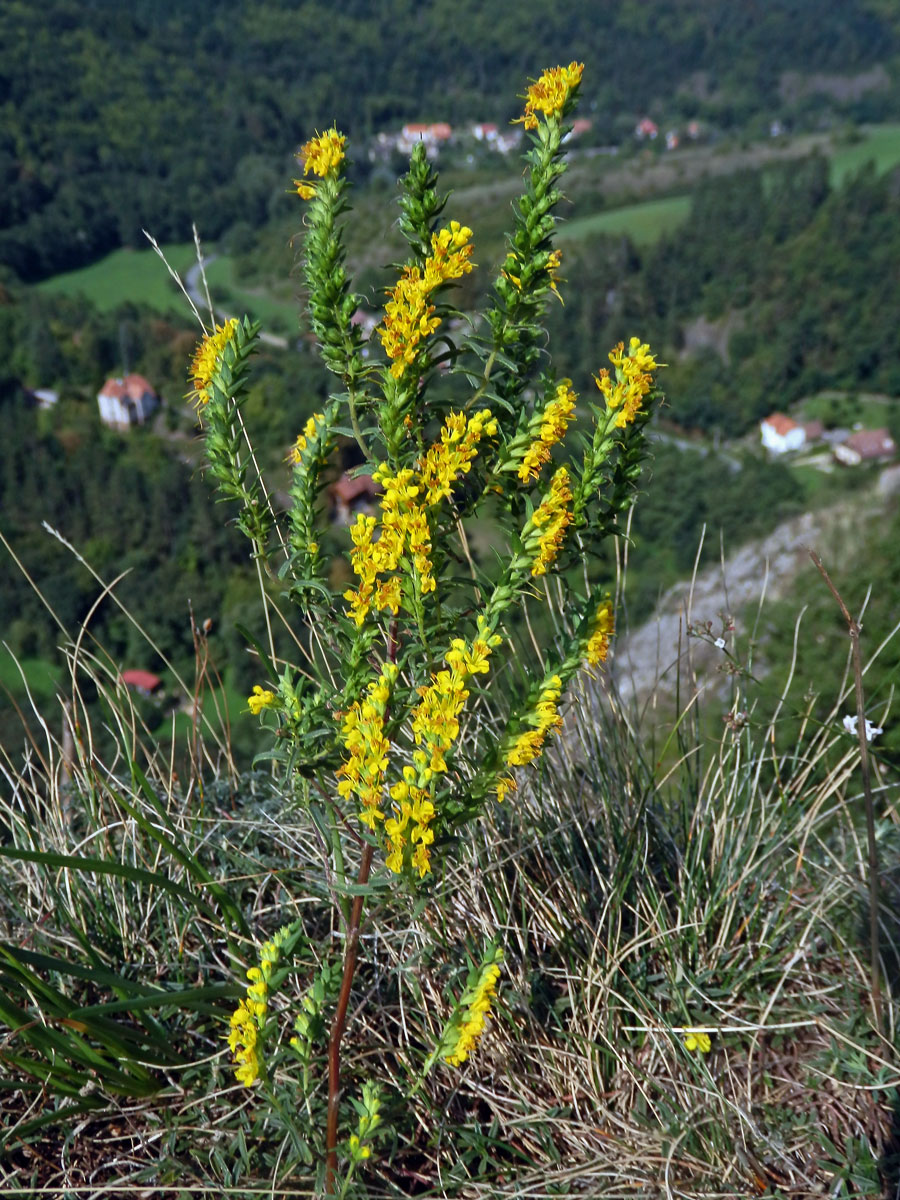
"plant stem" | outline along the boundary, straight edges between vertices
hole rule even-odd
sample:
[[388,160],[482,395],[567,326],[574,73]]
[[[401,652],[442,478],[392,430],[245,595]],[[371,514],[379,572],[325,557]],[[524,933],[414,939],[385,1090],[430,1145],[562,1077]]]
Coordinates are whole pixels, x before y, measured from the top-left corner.
[[[340,1088],[340,1046],[344,1031],[351,990],[356,966],[364,895],[359,891],[354,897],[350,917],[341,988],[329,1042],[328,1069],[329,1085],[326,1140],[326,1166],[325,1191],[327,1195],[335,1195],[335,1178],[337,1163],[337,1146]],[[364,849],[357,878],[357,886],[362,889],[368,881],[373,855],[373,846],[368,842]]]
[[[329,1086],[326,1137],[326,1160],[325,1195],[335,1195],[340,1089],[340,1047],[345,1028],[351,990],[356,967],[364,896],[362,890],[369,880],[374,848],[370,841],[364,847],[357,877],[357,892],[353,899],[348,925],[347,939],[341,987],[329,1042],[328,1066]],[[387,660],[395,664],[397,656],[397,622],[395,618],[390,629],[387,651]]]
[[815,551],[809,548],[809,554],[839,606],[848,627],[854,673],[858,741],[860,749],[860,763],[864,794],[868,849],[868,875],[870,922],[870,991],[876,1029],[880,1032],[882,1028],[878,913],[879,907],[879,864],[869,763],[860,648],[860,624],[852,616]]

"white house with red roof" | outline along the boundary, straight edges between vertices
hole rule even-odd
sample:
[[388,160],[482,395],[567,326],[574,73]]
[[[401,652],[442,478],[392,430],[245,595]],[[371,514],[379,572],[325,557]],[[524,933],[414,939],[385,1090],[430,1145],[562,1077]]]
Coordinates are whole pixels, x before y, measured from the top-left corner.
[[648,117],[643,117],[637,124],[635,128],[635,136],[640,140],[648,139],[653,140],[657,138],[659,131],[657,124]]
[[806,431],[803,425],[782,413],[773,413],[760,423],[760,428],[762,443],[765,449],[776,455],[799,449],[806,443]]
[[101,421],[113,429],[126,430],[135,425],[143,424],[159,405],[159,398],[152,386],[143,376],[132,373],[122,378],[112,378],[107,380],[98,395],[98,403]]
[[397,142],[397,148],[403,153],[409,154],[418,141],[423,141],[430,157],[435,155],[443,144],[447,143],[452,139],[453,133],[452,127],[447,122],[438,122],[430,124],[418,123],[409,123],[403,126]]

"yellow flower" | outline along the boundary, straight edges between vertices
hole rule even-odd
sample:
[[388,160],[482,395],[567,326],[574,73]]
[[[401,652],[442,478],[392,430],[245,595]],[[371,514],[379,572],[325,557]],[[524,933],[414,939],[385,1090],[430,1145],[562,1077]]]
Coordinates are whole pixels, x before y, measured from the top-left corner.
[[592,624],[592,631],[585,648],[585,658],[588,666],[597,666],[606,660],[610,638],[614,632],[614,614],[609,598],[601,603],[596,612]]
[[[313,138],[302,147],[299,153],[303,166],[304,177],[311,173],[323,179],[331,175],[336,175],[344,158],[345,136],[333,128]],[[301,199],[311,200],[316,194],[315,185],[301,180],[293,180]]]
[[552,446],[562,439],[575,413],[576,395],[571,388],[571,380],[565,379],[558,384],[554,395],[544,408],[538,433],[535,439],[526,451],[518,470],[519,479],[524,482],[537,478],[543,465],[550,460]]
[[248,699],[248,705],[249,709],[253,715],[258,715],[262,709],[272,707],[276,701],[276,695],[272,690],[264,689],[259,685],[254,685],[253,693]]
[[498,426],[489,409],[484,409],[467,419],[463,412],[453,412],[448,415],[441,431],[441,440],[430,447],[418,466],[425,494],[424,503],[429,506],[435,505],[444,497],[449,497],[453,486],[460,474],[468,473],[472,463],[478,452],[477,447],[483,436],[496,436]]
[[486,1018],[490,1015],[491,1004],[496,994],[496,987],[500,972],[500,963],[503,957],[502,951],[497,949],[481,969],[480,975],[474,987],[469,989],[462,998],[462,1003],[466,1006],[464,1015],[459,1023],[455,1043],[444,1056],[446,1062],[455,1066],[461,1065],[475,1047],[478,1039],[483,1031]]
[[355,702],[343,717],[342,729],[346,758],[337,772],[339,794],[346,799],[355,795],[360,803],[359,820],[374,832],[378,820],[385,820],[381,805],[384,775],[387,768],[390,744],[384,734],[384,725],[391,692],[399,670],[395,664],[385,663],[378,679],[371,682],[363,699]]
[[639,337],[631,337],[627,355],[621,342],[610,352],[609,357],[615,368],[617,378],[614,383],[607,368],[602,369],[594,379],[606,401],[607,412],[616,412],[616,426],[621,428],[634,420],[642,401],[652,386],[652,377],[650,372],[657,369],[659,365],[649,350],[649,345],[640,343]]
[[257,1017],[242,998],[230,1020],[230,1027],[227,1040],[235,1062],[235,1078],[249,1088],[260,1077],[260,1062],[257,1048],[259,1037]]
[[194,387],[188,395],[193,397],[198,406],[208,403],[210,398],[209,387],[225,348],[232,339],[238,323],[237,318],[231,318],[222,326],[216,326],[213,333],[204,337],[198,345],[188,373]]
[[449,227],[433,233],[431,238],[432,256],[426,260],[423,279],[430,292],[442,283],[457,279],[472,271],[474,265],[469,261],[473,248],[470,242],[472,231],[469,227],[460,225],[458,221],[451,221]]
[[318,431],[318,425],[324,422],[324,415],[316,412],[306,423],[303,433],[298,435],[295,444],[287,459],[295,465],[301,464],[303,452],[307,449],[310,440],[314,438]]
[[700,1030],[688,1029],[683,1032],[685,1048],[689,1051],[698,1051],[704,1054],[710,1052],[711,1046],[711,1040],[707,1033]]
[[559,675],[554,675],[547,680],[540,693],[534,710],[525,719],[536,727],[521,734],[506,755],[506,764],[513,766],[527,765],[541,754],[546,735],[562,726],[562,719],[557,709],[557,703],[561,695],[562,683]]
[[538,538],[537,554],[531,569],[532,576],[542,576],[558,555],[565,537],[565,531],[574,518],[567,505],[573,499],[566,467],[560,467],[552,478],[550,489],[531,519],[532,526],[541,531]]
[[416,361],[422,342],[440,325],[440,318],[433,316],[435,306],[429,302],[430,294],[444,283],[457,279],[472,270],[470,240],[473,231],[453,220],[450,226],[431,235],[432,254],[421,267],[407,266],[389,296],[383,321],[378,330],[380,339],[388,357],[393,360],[390,370],[395,379],[400,379],[408,367]]
[[506,796],[517,789],[517,785],[515,779],[511,776],[507,775],[499,778],[495,785],[495,791],[498,802],[503,802]]
[[562,259],[562,253],[558,248],[550,252],[546,266],[550,285],[552,290],[559,300],[562,305],[564,302],[557,286],[558,274]]
[[360,1140],[358,1135],[354,1133],[350,1135],[348,1145],[351,1157],[356,1162],[368,1159],[371,1155],[372,1151],[370,1146],[360,1144]]
[[545,70],[538,80],[528,87],[525,98],[526,102],[524,113],[513,123],[523,123],[526,129],[532,130],[538,128],[537,114],[542,113],[546,120],[561,114],[573,90],[579,85],[583,71],[583,64],[572,61],[568,67],[559,66]]

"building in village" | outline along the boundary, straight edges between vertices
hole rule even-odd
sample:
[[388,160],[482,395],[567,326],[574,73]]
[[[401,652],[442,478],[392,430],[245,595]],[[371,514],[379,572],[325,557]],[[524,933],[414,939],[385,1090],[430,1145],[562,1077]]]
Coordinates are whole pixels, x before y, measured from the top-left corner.
[[98,403],[101,421],[112,429],[126,430],[135,425],[143,425],[159,405],[159,397],[149,382],[142,376],[132,373],[122,378],[108,379],[98,395]]
[[844,465],[855,466],[865,462],[887,461],[896,455],[896,445],[887,429],[878,427],[878,429],[860,430],[852,434],[841,444],[834,446],[833,453],[834,459]]
[[154,673],[142,669],[133,668],[122,671],[120,677],[122,683],[132,690],[144,696],[154,695],[162,686],[162,679]]
[[777,455],[800,449],[807,441],[806,431],[803,425],[782,413],[773,413],[760,423],[762,446],[771,453]]

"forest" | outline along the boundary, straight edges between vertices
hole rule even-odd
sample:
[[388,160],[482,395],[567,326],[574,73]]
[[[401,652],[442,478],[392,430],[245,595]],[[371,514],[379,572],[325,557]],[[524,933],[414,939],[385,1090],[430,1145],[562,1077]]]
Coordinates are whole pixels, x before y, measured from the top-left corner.
[[[768,412],[826,388],[894,394],[900,389],[900,302],[894,282],[900,273],[900,195],[896,174],[865,169],[833,187],[822,156],[701,181],[693,193],[689,216],[677,233],[641,249],[624,238],[597,237],[566,245],[564,305],[553,305],[549,317],[552,343],[565,347],[566,370],[584,380],[597,369],[596,348],[641,330],[665,355],[668,399],[662,422],[675,430],[734,438],[747,433]],[[45,520],[78,548],[105,579],[128,571],[116,593],[182,672],[194,661],[187,605],[214,622],[213,654],[238,693],[252,686],[254,665],[235,626],[252,626],[254,585],[241,541],[210,502],[197,463],[196,430],[184,400],[184,372],[194,340],[189,325],[131,305],[104,314],[63,296],[43,295],[10,282],[0,306],[0,383],[7,437],[0,447],[0,482],[7,537],[41,582],[67,626],[76,627],[92,609],[97,583],[41,526]],[[659,595],[691,569],[703,524],[711,529],[704,555],[715,558],[720,533],[730,549],[821,500],[787,466],[741,451],[738,473],[723,461],[657,444],[652,486],[634,521],[628,610],[633,621],[648,616]],[[258,358],[248,410],[274,490],[285,487],[284,456],[297,430],[322,400],[322,377],[308,351],[272,349]],[[169,403],[161,433],[96,434],[95,393],[107,376],[118,372],[125,353],[131,366],[154,379]],[[18,571],[9,571],[0,582],[0,611],[11,650],[28,658],[52,658],[56,636]],[[138,635],[109,599],[91,617],[91,631],[122,666],[136,663]],[[732,322],[726,355],[712,349],[684,353],[684,329],[695,318]],[[24,383],[62,388],[64,401],[53,414],[40,412],[25,399]],[[831,488],[860,486],[866,475],[832,477]],[[900,437],[900,411],[889,404],[885,420]]]
[[[142,228],[165,240],[186,240],[194,220],[209,238],[218,238],[235,225],[256,227],[285,210],[292,155],[309,131],[339,120],[354,145],[406,121],[509,121],[525,80],[539,69],[534,47],[548,61],[568,61],[576,54],[591,64],[581,101],[596,143],[620,142],[643,114],[676,121],[699,119],[722,131],[762,132],[775,117],[800,130],[831,120],[880,121],[900,116],[900,87],[890,69],[900,51],[900,13],[882,0],[848,0],[823,7],[817,0],[791,0],[737,7],[728,0],[609,0],[568,4],[563,21],[539,0],[490,7],[473,0],[388,0],[378,5],[350,0],[336,8],[316,0],[271,0],[214,5],[146,0],[122,6],[117,0],[56,0],[45,6],[10,0],[0,10],[0,262],[28,281],[91,262],[117,246],[142,244]],[[354,153],[360,178],[369,169],[364,154]]]
[[[120,665],[138,665],[137,633],[110,598],[94,611],[97,581],[41,527],[44,521],[75,545],[104,580],[125,573],[116,593],[181,672],[194,661],[188,607],[213,621],[212,652],[237,696],[252,686],[254,666],[236,626],[252,627],[253,579],[238,537],[211,503],[200,473],[196,425],[182,397],[194,337],[188,317],[162,316],[134,300],[111,311],[29,286],[29,281],[142,241],[142,226],[160,237],[186,238],[192,221],[233,249],[236,266],[258,288],[295,273],[296,198],[287,194],[298,140],[337,111],[351,138],[351,177],[365,212],[386,201],[382,180],[370,180],[364,138],[409,118],[509,119],[515,87],[529,74],[540,5],[451,21],[444,5],[393,2],[377,14],[347,4],[333,21],[315,4],[274,3],[210,13],[192,5],[53,4],[57,68],[38,90],[25,87],[49,34],[31,6],[12,2],[0,15],[0,45],[23,47],[0,72],[0,177],[0,401],[9,435],[0,446],[4,533],[70,628],[91,615],[91,631]],[[563,304],[551,306],[548,330],[572,377],[586,382],[598,368],[597,349],[641,330],[668,363],[663,427],[703,438],[741,438],[766,414],[825,388],[895,394],[899,389],[900,190],[896,173],[867,168],[834,183],[825,154],[704,176],[690,186],[688,215],[675,231],[639,246],[625,236],[585,235],[564,242]],[[630,138],[637,113],[696,118],[746,139],[778,113],[800,130],[828,118],[853,138],[853,121],[900,114],[892,88],[773,100],[773,89],[792,61],[797,22],[811,7],[798,0],[766,7],[765,19],[744,26],[725,5],[610,4],[606,23],[590,20],[595,6],[577,5],[546,29],[545,49],[566,58],[566,39],[595,52],[604,69],[587,73],[582,112],[591,112],[593,142]],[[732,548],[820,499],[787,467],[738,450],[742,468],[658,443],[653,473],[666,484],[637,509],[631,557],[630,616],[645,617],[663,591],[691,568],[703,523]],[[324,384],[306,340],[285,351],[267,348],[257,361],[248,410],[275,493],[285,486],[284,456],[302,424],[322,401]],[[850,75],[893,60],[900,24],[891,7],[856,1],[828,7],[803,52],[808,67]],[[166,400],[155,429],[127,438],[97,429],[95,395],[105,379],[126,368],[146,374]],[[18,570],[0,575],[0,611],[11,650],[31,661],[53,661],[56,635]],[[468,214],[487,262],[500,254],[507,201]],[[560,215],[595,210],[597,172],[581,166]],[[369,306],[380,304],[370,250],[362,243],[350,252],[367,261],[360,281]],[[472,309],[487,296],[489,269],[468,278],[459,303]],[[407,31],[391,64],[373,52],[390,23]],[[52,414],[36,410],[27,393],[40,385],[61,390],[62,402]],[[723,332],[715,346],[688,348],[688,330],[697,320]],[[890,405],[886,423],[900,436],[900,414]],[[302,47],[315,29],[317,54],[303,58]],[[350,72],[365,78],[364,88],[345,88]],[[695,87],[701,60],[713,79]],[[497,162],[487,180],[517,168]],[[420,73],[426,45],[436,68]],[[478,54],[462,54],[462,28]],[[610,39],[629,54],[603,54]],[[179,41],[192,48],[188,56],[170,54]],[[439,70],[459,54],[461,68]]]

